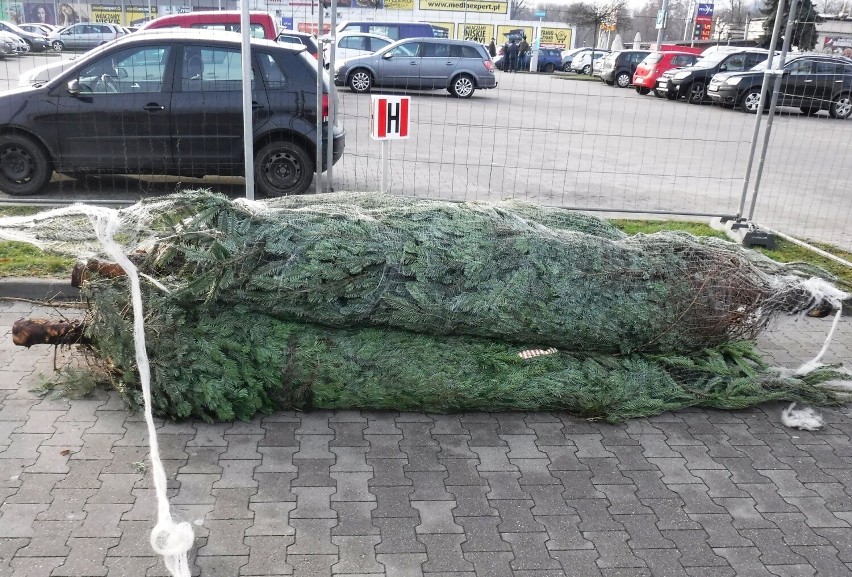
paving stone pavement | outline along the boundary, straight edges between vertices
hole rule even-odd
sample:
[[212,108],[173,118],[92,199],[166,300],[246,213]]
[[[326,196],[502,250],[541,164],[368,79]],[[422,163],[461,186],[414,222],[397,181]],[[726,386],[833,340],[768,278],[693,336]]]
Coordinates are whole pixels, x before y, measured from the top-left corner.
[[[361,411],[280,412],[244,423],[159,422],[159,435],[175,517],[193,523],[197,538],[190,556],[193,574],[207,577],[266,576],[445,576],[462,577],[641,576],[678,577],[852,575],[852,413],[849,409],[825,410],[826,428],[813,433],[785,429],[780,423],[780,404],[737,412],[692,409],[614,425],[588,422],[557,412],[448,415]],[[20,317],[67,314],[20,302],[0,303],[0,577],[161,576],[168,574],[147,543],[155,514],[143,417],[127,411],[114,393],[103,391],[79,400],[39,398],[29,390],[60,363],[79,360],[79,353],[46,347],[16,348],[11,343],[11,324]],[[773,363],[793,367],[815,355],[831,323],[804,319],[785,321],[763,335],[759,345]],[[852,319],[844,319],[826,361],[852,361]]]

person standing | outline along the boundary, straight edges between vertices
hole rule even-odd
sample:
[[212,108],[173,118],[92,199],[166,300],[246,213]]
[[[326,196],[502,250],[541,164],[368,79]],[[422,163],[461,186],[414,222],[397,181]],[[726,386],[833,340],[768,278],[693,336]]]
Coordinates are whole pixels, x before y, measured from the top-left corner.
[[518,66],[519,48],[514,38],[512,38],[508,46],[507,55],[506,70],[510,72],[515,72]]
[[521,40],[519,44],[518,50],[519,54],[518,61],[518,69],[528,70],[529,66],[529,53],[530,47],[527,41],[527,37],[524,35]]
[[496,43],[494,38],[492,38],[488,46],[489,55],[493,58],[496,57],[497,53],[496,48]]

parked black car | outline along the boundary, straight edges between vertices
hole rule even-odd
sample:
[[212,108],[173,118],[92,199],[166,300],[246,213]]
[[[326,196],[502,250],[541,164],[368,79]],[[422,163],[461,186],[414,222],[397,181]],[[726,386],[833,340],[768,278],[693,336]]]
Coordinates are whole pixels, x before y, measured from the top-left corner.
[[[852,59],[827,55],[803,55],[789,59],[781,69],[783,73],[779,87],[778,106],[799,107],[803,113],[810,115],[826,109],[833,118],[845,119],[852,115]],[[714,76],[708,87],[708,95],[712,101],[728,106],[738,106],[746,112],[754,113],[758,110],[762,96],[762,87],[765,65],[757,65],[753,70],[742,72],[721,73]],[[768,109],[768,100],[764,106]]]
[[[235,34],[205,30],[179,29],[129,35],[92,51],[50,79],[0,94],[0,190],[13,195],[37,194],[50,179],[53,171],[74,175],[96,173],[203,176],[244,174],[243,148],[242,75],[240,38]],[[309,187],[315,170],[317,62],[303,48],[252,38],[254,161],[255,184],[260,195],[273,196],[302,193]],[[333,162],[343,155],[345,130],[334,122]],[[327,123],[328,105],[328,76],[323,74],[325,82],[322,116]],[[324,156],[321,171],[326,169]]]
[[644,50],[623,50],[616,52],[612,52],[604,59],[602,67],[601,76],[602,81],[610,85],[614,84],[621,88],[626,88],[630,85],[637,66],[650,54],[650,51]]
[[700,104],[706,101],[706,88],[714,74],[721,72],[731,72],[748,70],[767,59],[769,51],[758,49],[741,49],[718,51],[706,56],[702,55],[701,59],[693,65],[676,70],[672,75],[664,74],[657,82],[656,90],[670,100],[675,100],[685,97],[689,103]]

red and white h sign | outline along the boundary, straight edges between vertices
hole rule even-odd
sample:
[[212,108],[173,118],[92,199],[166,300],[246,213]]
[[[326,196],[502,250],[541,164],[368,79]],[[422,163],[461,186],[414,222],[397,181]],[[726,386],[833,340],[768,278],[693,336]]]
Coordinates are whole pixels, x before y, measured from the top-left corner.
[[375,140],[408,139],[409,135],[409,114],[410,96],[402,96],[384,95],[380,96],[372,95],[371,124],[371,137]]

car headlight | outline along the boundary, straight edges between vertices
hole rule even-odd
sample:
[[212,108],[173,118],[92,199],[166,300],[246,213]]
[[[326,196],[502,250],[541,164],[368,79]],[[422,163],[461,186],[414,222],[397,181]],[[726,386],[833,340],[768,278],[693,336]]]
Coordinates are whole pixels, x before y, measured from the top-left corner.
[[683,79],[689,77],[691,73],[688,71],[682,71],[674,74],[673,78],[676,79]]
[[724,81],[724,84],[733,86],[738,84],[742,81],[742,77],[731,77],[733,78],[729,78]]

